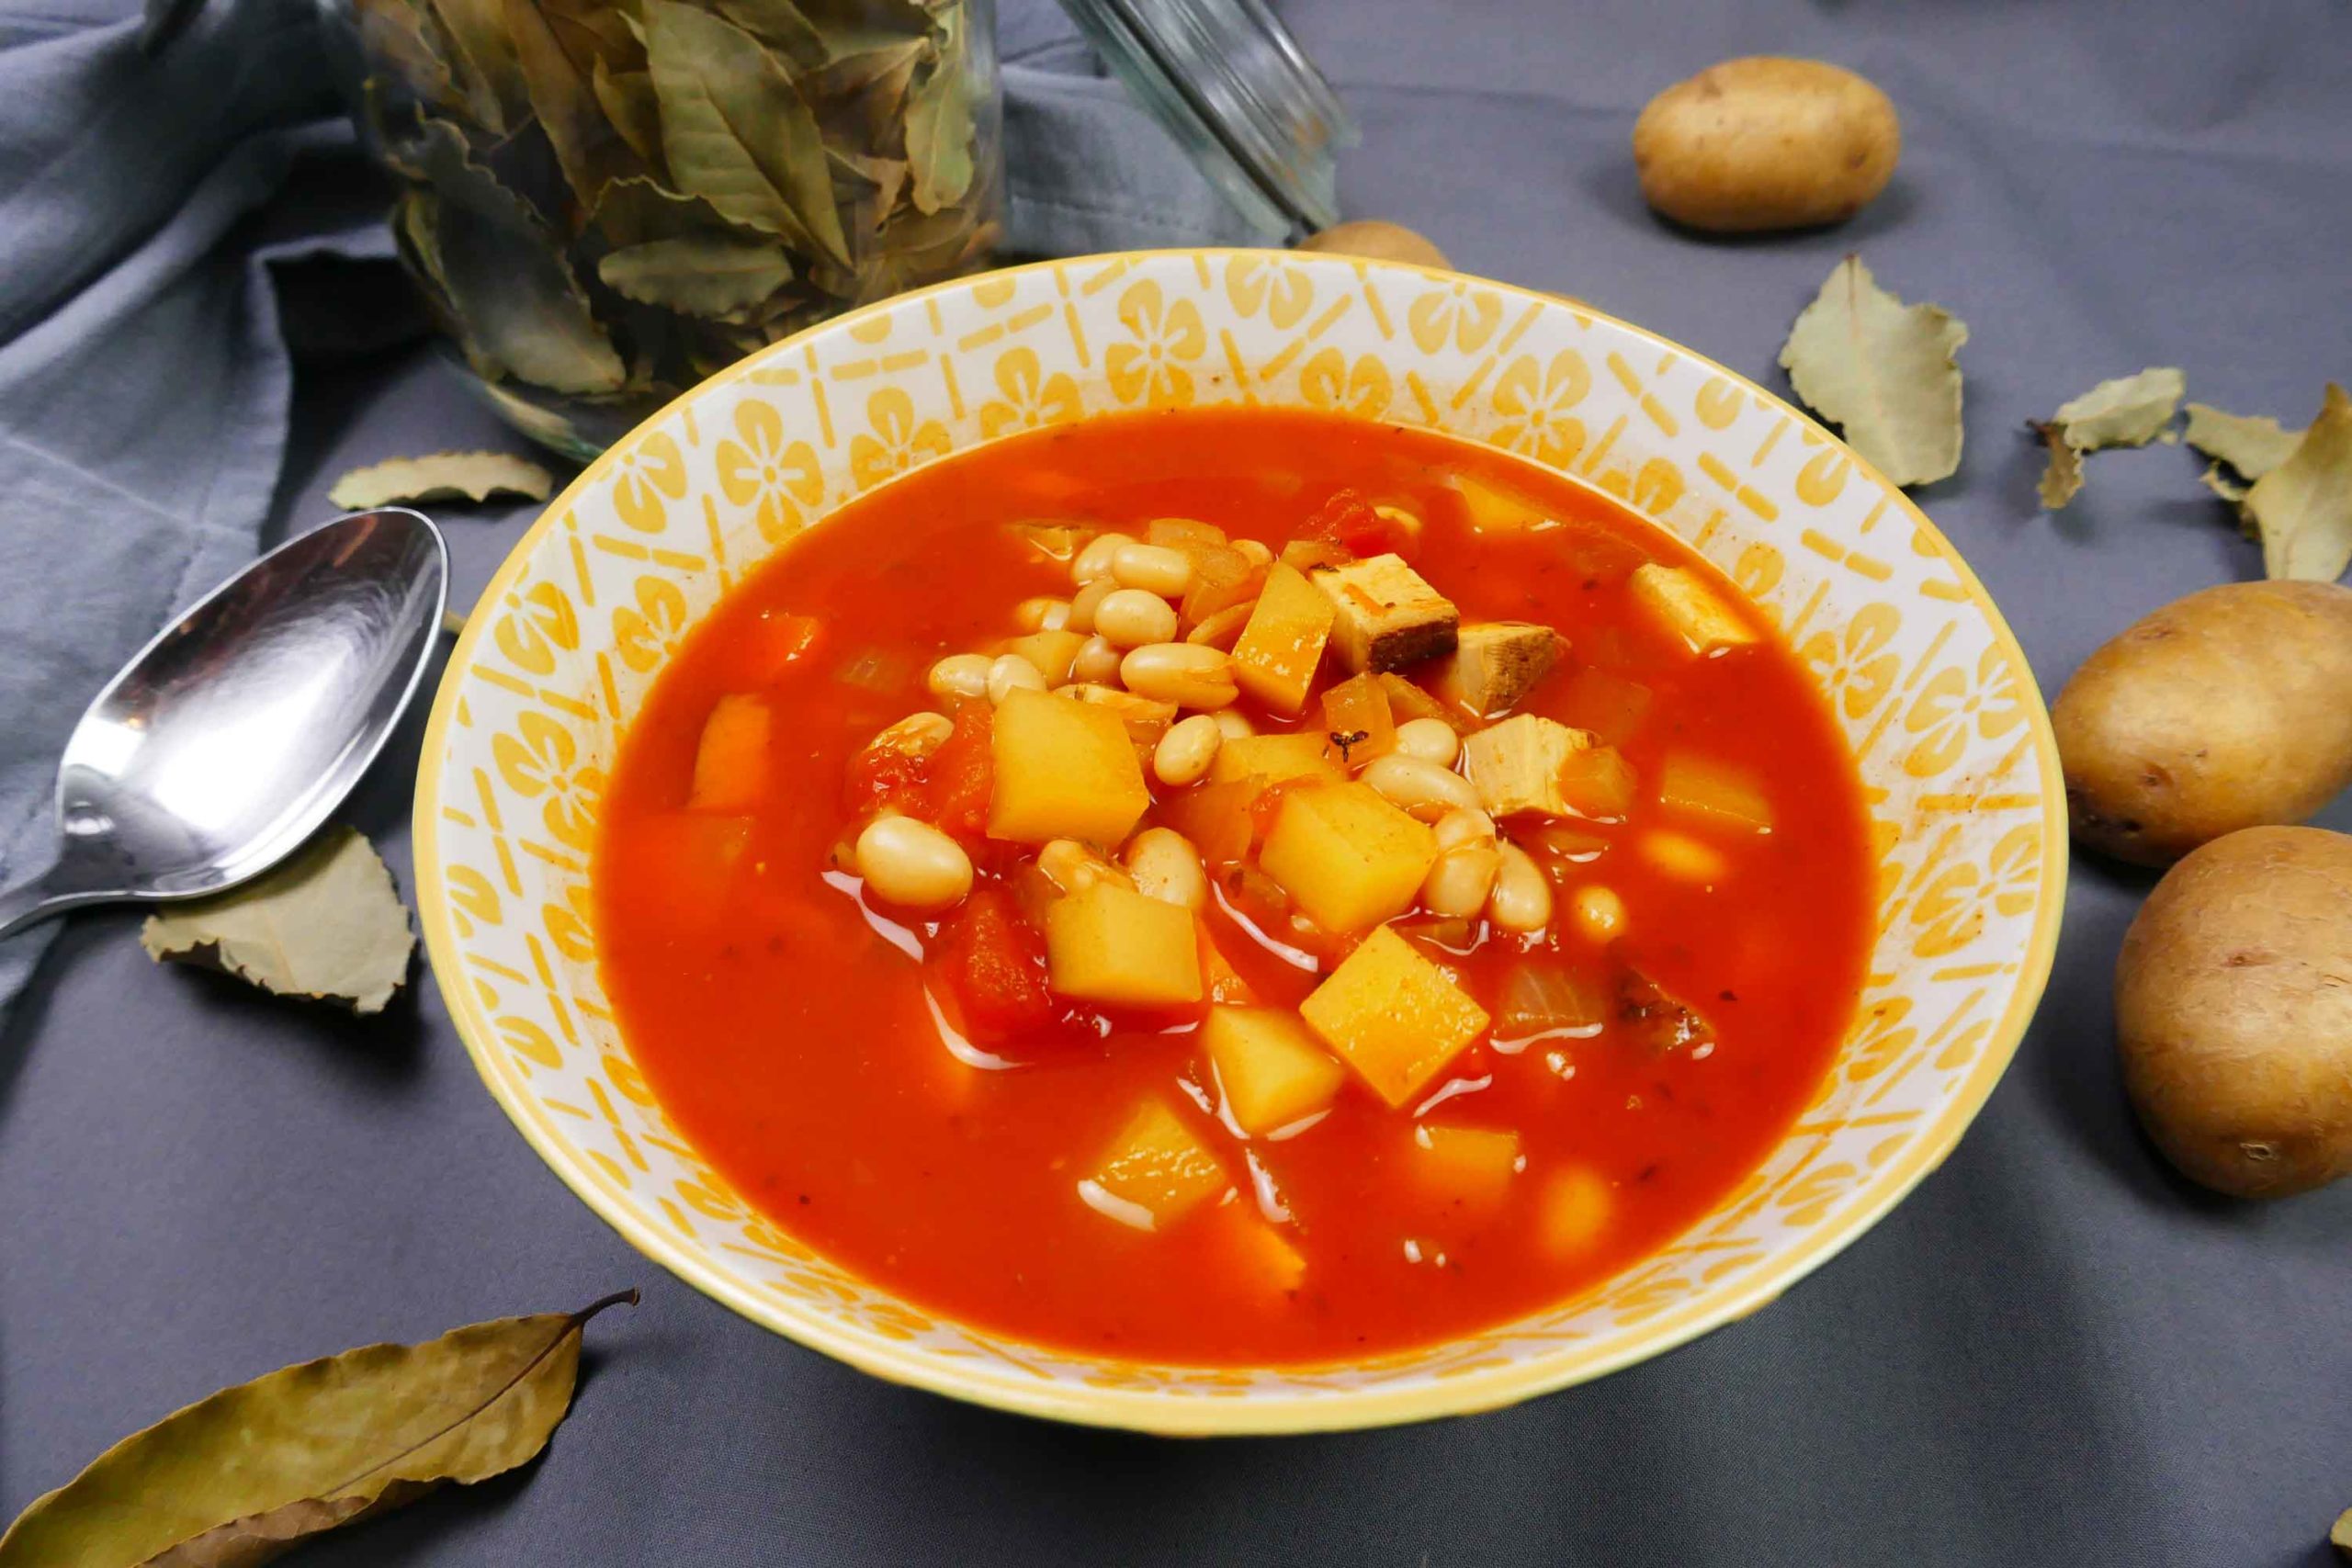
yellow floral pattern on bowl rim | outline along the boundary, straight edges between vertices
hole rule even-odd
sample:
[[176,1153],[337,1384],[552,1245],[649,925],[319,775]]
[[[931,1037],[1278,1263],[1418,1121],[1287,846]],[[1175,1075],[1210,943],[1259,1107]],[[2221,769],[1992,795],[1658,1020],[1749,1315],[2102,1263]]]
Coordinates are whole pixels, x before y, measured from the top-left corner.
[[[646,1254],[754,1321],[882,1377],[1043,1416],[1177,1434],[1358,1427],[1493,1407],[1621,1369],[1763,1305],[1869,1226],[1950,1152],[2012,1055],[2049,973],[2066,874],[2065,816],[2047,716],[2021,651],[1973,574],[1913,503],[1801,412],[1700,355],[1569,299],[1404,265],[1273,252],[1189,251],[1087,257],[983,275],[879,303],[772,346],[680,398],[585,470],[518,544],[467,622],[435,703],[415,806],[418,902],[435,976],[484,1081],[528,1141],[578,1194]],[[1414,1351],[1316,1368],[1226,1369],[1112,1360],[1032,1346],[939,1317],[831,1264],[751,1207],[668,1125],[599,992],[587,873],[600,799],[618,735],[680,637],[744,571],[848,501],[914,468],[992,439],[1109,412],[1216,404],[1312,407],[1442,431],[1506,449],[1624,500],[1694,546],[1762,605],[1822,685],[1862,772],[1882,872],[1878,937],[1852,1032],[1816,1099],[1762,1167],[1688,1233],[1623,1273],[1538,1315]]]

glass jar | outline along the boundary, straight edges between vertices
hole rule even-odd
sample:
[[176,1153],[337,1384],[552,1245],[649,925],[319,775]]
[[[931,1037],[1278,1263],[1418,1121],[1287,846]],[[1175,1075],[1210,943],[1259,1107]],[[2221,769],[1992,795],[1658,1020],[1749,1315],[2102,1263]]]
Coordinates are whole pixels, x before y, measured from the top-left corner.
[[362,134],[399,187],[392,221],[401,254],[485,394],[526,434],[571,457],[592,456],[683,389],[769,343],[847,309],[982,266],[999,233],[1002,182],[1000,104],[991,0],[320,0]]

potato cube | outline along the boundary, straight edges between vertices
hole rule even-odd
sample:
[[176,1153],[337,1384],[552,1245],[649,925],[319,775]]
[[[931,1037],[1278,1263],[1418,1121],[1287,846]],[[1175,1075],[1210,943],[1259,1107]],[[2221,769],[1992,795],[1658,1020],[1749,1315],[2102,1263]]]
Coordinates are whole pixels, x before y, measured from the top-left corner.
[[1510,712],[1553,669],[1565,648],[1565,640],[1551,626],[1521,622],[1490,622],[1460,626],[1456,652],[1434,669],[1430,686],[1441,695],[1478,717],[1491,717]]
[[1330,641],[1341,663],[1352,672],[1392,671],[1420,660],[1448,655],[1456,648],[1459,617],[1455,606],[1438,593],[1397,555],[1385,554],[1342,566],[1317,570],[1311,581],[1331,602],[1335,614]]
[[1243,1007],[1214,1007],[1203,1025],[1203,1041],[1214,1066],[1226,1105],[1236,1122],[1252,1136],[1263,1136],[1326,1108],[1337,1093],[1346,1070],[1316,1042],[1292,1011]]
[[1712,758],[1679,752],[1668,755],[1660,765],[1658,776],[1660,800],[1669,808],[1707,816],[1724,824],[1758,832],[1770,832],[1774,823],[1773,809],[1758,778],[1751,771]]
[[1515,1132],[1421,1124],[1413,1129],[1415,1154],[1409,1167],[1424,1188],[1464,1206],[1476,1209],[1489,1209],[1503,1200],[1513,1176],[1525,1168],[1519,1137]]
[[1193,917],[1188,909],[1104,880],[1053,902],[1046,909],[1047,986],[1053,992],[1070,998],[1138,1007],[1167,1007],[1198,1003],[1204,987]]
[[1124,840],[1151,803],[1135,746],[1118,715],[1110,709],[1035,691],[1014,690],[995,709],[989,739],[993,779],[987,830],[992,838],[1035,843],[1063,837],[1112,846]]
[[1392,1108],[1402,1106],[1488,1026],[1489,1015],[1391,927],[1374,930],[1300,1006],[1303,1020]]
[[1393,672],[1383,672],[1377,678],[1390,703],[1393,721],[1400,725],[1416,718],[1433,717],[1446,723],[1459,733],[1465,733],[1476,727],[1460,713],[1442,703],[1412,682]]
[[1143,697],[1114,686],[1093,683],[1078,683],[1059,687],[1055,694],[1106,709],[1120,717],[1133,744],[1146,751],[1152,750],[1175,720],[1178,710],[1173,703]]
[[1210,782],[1221,783],[1261,774],[1268,784],[1307,776],[1338,784],[1347,777],[1334,758],[1326,756],[1326,737],[1317,730],[1290,734],[1246,736],[1224,741],[1211,765]]
[[1538,504],[1463,475],[1456,475],[1452,481],[1453,488],[1461,495],[1467,518],[1473,530],[1480,533],[1521,531],[1545,521],[1545,511]]
[[1594,746],[1572,752],[1560,768],[1558,778],[1559,797],[1574,815],[1596,821],[1623,821],[1630,813],[1637,799],[1638,779],[1629,761],[1614,747]]
[[697,747],[687,809],[720,813],[740,813],[758,804],[767,793],[770,780],[771,711],[763,697],[732,694],[719,699],[706,720]]
[[1049,688],[1068,683],[1073,660],[1087,640],[1086,635],[1066,629],[1038,631],[1013,638],[1006,645],[1009,651],[1020,655],[1041,671]]
[[1215,869],[1246,861],[1257,837],[1251,807],[1269,782],[1261,775],[1249,775],[1241,778],[1209,782],[1178,792],[1158,805],[1156,821],[1183,835],[1194,846],[1205,866]]
[[1536,813],[1554,817],[1569,815],[1572,809],[1560,788],[1560,773],[1572,755],[1593,747],[1593,736],[1534,714],[1520,714],[1465,738],[1463,749],[1464,770],[1487,812],[1498,817],[1520,813]]
[[1284,795],[1261,852],[1260,864],[1308,917],[1329,932],[1347,932],[1367,929],[1410,908],[1438,851],[1432,830],[1362,783],[1299,785]]
[[1331,633],[1334,617],[1333,603],[1294,569],[1278,564],[1270,570],[1257,604],[1232,651],[1235,678],[1244,692],[1274,712],[1290,716],[1300,712]]
[[1556,1258],[1572,1258],[1589,1250],[1607,1230],[1614,1202],[1609,1184],[1599,1173],[1582,1166],[1556,1171],[1544,1179],[1538,1200],[1536,1229],[1539,1247]]
[[1214,1005],[1253,1006],[1257,999],[1255,992],[1232,964],[1204,927],[1198,937],[1204,998]]
[[1654,615],[1670,634],[1679,637],[1692,652],[1703,654],[1721,649],[1755,643],[1758,635],[1716,590],[1687,569],[1666,567],[1654,562],[1636,567],[1628,582],[1634,599]]
[[1226,1190],[1230,1183],[1218,1158],[1165,1101],[1154,1096],[1135,1111],[1089,1177],[1077,1183],[1080,1199],[1102,1214],[1140,1230],[1156,1231],[1167,1228]]
[[1328,689],[1322,694],[1320,728],[1326,741],[1327,754],[1342,766],[1356,769],[1396,750],[1396,723],[1387,692],[1376,675],[1356,675]]

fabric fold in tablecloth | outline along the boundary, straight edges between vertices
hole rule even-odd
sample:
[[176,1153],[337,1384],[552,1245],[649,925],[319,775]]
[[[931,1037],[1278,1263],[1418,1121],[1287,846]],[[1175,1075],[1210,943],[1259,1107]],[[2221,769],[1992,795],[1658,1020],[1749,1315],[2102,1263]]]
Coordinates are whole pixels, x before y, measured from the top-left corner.
[[[0,885],[37,873],[49,857],[51,783],[56,757],[87,698],[172,614],[253,555],[268,510],[286,440],[293,375],[270,276],[272,263],[315,251],[388,258],[389,238],[374,213],[349,204],[273,203],[299,166],[352,192],[377,189],[335,102],[311,0],[216,0],[156,57],[141,53],[135,0],[62,0],[40,14],[0,14]],[[1182,243],[1250,243],[1253,237],[1167,137],[1105,75],[1051,0],[1001,0],[1010,252],[1040,254]],[[52,928],[40,927],[0,944],[0,1018],[21,989]]]

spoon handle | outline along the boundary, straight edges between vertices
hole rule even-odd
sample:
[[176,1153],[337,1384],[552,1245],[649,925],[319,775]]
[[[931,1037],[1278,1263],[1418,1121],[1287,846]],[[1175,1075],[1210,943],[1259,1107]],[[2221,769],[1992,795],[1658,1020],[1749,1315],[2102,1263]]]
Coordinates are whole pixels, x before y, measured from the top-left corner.
[[24,929],[69,909],[120,897],[116,891],[94,889],[86,880],[62,863],[37,876],[0,892],[0,941]]

